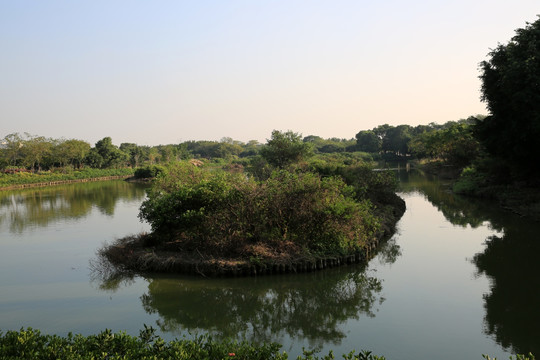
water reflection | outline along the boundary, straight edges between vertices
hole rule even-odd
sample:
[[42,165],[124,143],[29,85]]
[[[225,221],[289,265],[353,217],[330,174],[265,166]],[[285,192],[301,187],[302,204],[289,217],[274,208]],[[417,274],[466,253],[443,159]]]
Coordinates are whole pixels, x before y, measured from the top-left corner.
[[[427,174],[417,170],[407,172],[403,171],[399,172],[400,190],[405,193],[409,193],[415,191],[420,191],[426,198],[431,203],[454,225],[465,227],[466,225],[476,228],[482,225],[491,218],[491,214],[500,212],[497,205],[485,200],[481,201],[453,194],[450,187],[451,183],[447,181],[440,180],[435,176]],[[500,228],[492,227],[496,230],[501,230]]]
[[[147,313],[160,315],[157,324],[162,331],[180,336],[186,332],[206,332],[218,337],[233,337],[240,336],[255,342],[283,342],[286,337],[309,342],[310,347],[320,347],[327,343],[338,344],[347,336],[345,325],[349,320],[375,316],[378,307],[385,299],[381,296],[382,281],[368,274],[364,266],[352,265],[318,272],[275,276],[209,279],[168,275],[145,276],[149,288],[140,298],[144,309]],[[100,270],[94,262],[94,280],[98,280],[98,286],[105,291],[115,291],[120,287],[133,281],[133,275],[121,274],[102,264]],[[401,255],[399,245],[390,240],[381,245],[379,261],[391,264]]]
[[113,216],[116,203],[121,200],[133,200],[142,199],[145,194],[145,185],[129,184],[123,181],[108,181],[106,182],[93,182],[73,184],[42,188],[38,188],[4,191],[0,191],[0,226],[7,227],[11,233],[22,233],[28,227],[46,227],[51,223],[60,219],[77,219],[86,217],[94,206],[102,213],[109,216]]
[[486,324],[485,332],[493,337],[501,345],[517,353],[527,353],[540,354],[540,294],[540,263],[537,258],[540,253],[540,242],[538,238],[540,226],[527,223],[522,220],[515,219],[504,227],[504,236],[492,236],[486,241],[487,247],[483,252],[476,255],[473,260],[479,271],[492,279],[491,292],[484,295],[485,319]]
[[502,234],[489,237],[486,241],[486,247],[484,251],[475,255],[472,261],[476,265],[479,274],[485,274],[491,281],[490,293],[484,295],[485,321],[484,332],[504,348],[516,353],[527,353],[540,354],[540,272],[540,262],[537,257],[540,252],[540,224],[517,216],[501,209],[497,204],[490,201],[460,197],[453,194],[436,178],[427,176],[418,172],[402,172],[398,175],[404,192],[419,191],[454,225],[476,227],[488,221],[489,226]]
[[157,313],[160,317],[158,324],[162,331],[181,334],[186,330],[205,331],[215,335],[228,337],[243,334],[246,338],[256,342],[269,341],[281,342],[285,336],[309,341],[311,346],[321,346],[325,343],[340,343],[346,334],[340,325],[351,319],[358,319],[362,316],[374,317],[375,306],[384,300],[379,296],[383,286],[379,280],[365,274],[363,269],[342,268],[319,272],[289,276],[236,279],[201,280],[172,278],[148,278],[148,291],[141,296],[142,305],[147,313]]

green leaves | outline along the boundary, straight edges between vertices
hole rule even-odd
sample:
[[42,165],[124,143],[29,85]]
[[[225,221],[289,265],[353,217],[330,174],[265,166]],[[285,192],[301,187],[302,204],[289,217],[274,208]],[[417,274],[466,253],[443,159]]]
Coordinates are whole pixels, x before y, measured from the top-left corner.
[[0,352],[2,359],[11,360],[21,359],[43,360],[56,359],[60,360],[121,359],[152,359],[156,360],[167,359],[183,360],[192,359],[225,359],[229,358],[240,359],[287,359],[287,354],[279,353],[280,345],[274,343],[254,346],[246,342],[239,342],[231,340],[216,341],[207,336],[199,336],[192,340],[184,339],[166,342],[155,334],[155,329],[145,326],[145,330],[141,330],[139,337],[130,336],[123,332],[114,333],[108,329],[96,335],[83,336],[70,334],[66,337],[61,337],[54,335],[43,335],[39,331],[30,328],[17,331],[8,331],[4,334],[0,332]]
[[305,159],[312,155],[312,144],[302,141],[301,135],[293,132],[292,131],[282,132],[274,130],[271,137],[265,146],[260,151],[261,156],[270,164],[278,168],[282,168]]
[[339,177],[321,177],[315,173],[307,172],[296,173],[283,170],[273,172],[267,180],[258,182],[242,174],[197,169],[188,163],[169,169],[168,174],[158,178],[141,207],[139,217],[151,224],[153,231],[164,239],[182,240],[183,244],[192,248],[203,246],[204,250],[237,255],[248,245],[258,242],[277,247],[284,242],[293,242],[297,247],[324,254],[344,254],[357,251],[372,238],[379,226],[379,222],[371,212],[371,202],[357,200],[354,188],[348,185]]
[[540,19],[524,28],[516,30],[516,34],[508,44],[500,44],[488,54],[489,59],[480,63],[482,86],[482,100],[487,103],[491,116],[485,119],[476,126],[476,135],[486,148],[490,154],[506,160],[519,166],[527,167],[529,172],[538,172],[537,167],[528,165],[536,160],[540,154],[538,139],[540,135]]

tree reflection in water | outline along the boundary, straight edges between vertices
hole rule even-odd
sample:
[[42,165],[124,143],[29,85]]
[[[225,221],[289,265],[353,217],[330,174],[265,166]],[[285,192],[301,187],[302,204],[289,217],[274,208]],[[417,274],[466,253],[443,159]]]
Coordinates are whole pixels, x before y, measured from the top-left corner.
[[[148,283],[148,291],[140,297],[146,312],[160,315],[157,324],[162,331],[180,336],[187,332],[196,333],[205,332],[217,337],[243,337],[254,342],[281,342],[286,337],[308,341],[311,347],[318,347],[328,343],[339,344],[346,334],[341,328],[348,320],[374,316],[377,308],[385,299],[381,297],[382,285],[380,280],[367,274],[364,265],[351,265],[310,273],[276,275],[272,276],[229,278],[204,278],[170,275],[143,276]],[[113,291],[133,280],[134,275],[117,273],[103,264],[94,263],[94,275],[102,290]],[[381,251],[390,253],[383,258],[387,261],[394,261],[399,254],[399,247],[390,241]]]
[[504,235],[492,236],[486,240],[486,247],[484,251],[475,255],[472,261],[476,266],[479,274],[485,274],[491,281],[490,293],[484,295],[485,321],[484,332],[495,340],[500,345],[514,353],[531,353],[540,356],[540,262],[538,258],[540,251],[540,224],[502,210],[496,203],[479,199],[473,199],[456,196],[434,179],[426,180],[426,176],[414,172],[408,173],[401,172],[400,176],[405,186],[404,191],[421,191],[431,203],[439,209],[448,221],[457,226],[470,226],[474,228],[488,221],[490,227]]
[[141,297],[144,308],[148,313],[158,313],[161,319],[158,324],[164,332],[181,332],[185,330],[203,330],[219,336],[236,336],[241,333],[250,340],[258,342],[267,341],[279,341],[284,335],[308,340],[313,347],[327,342],[338,343],[346,336],[339,325],[350,319],[359,319],[360,315],[374,316],[373,307],[383,301],[379,294],[383,287],[378,279],[367,276],[362,269],[353,270],[349,269],[335,269],[313,273],[258,278],[199,280],[149,278],[148,292]]
[[[148,291],[141,296],[142,306],[147,313],[160,315],[157,324],[162,331],[180,336],[188,332],[205,332],[217,337],[243,337],[254,342],[280,342],[285,337],[308,341],[312,348],[322,346],[327,343],[339,344],[347,335],[341,327],[349,320],[375,316],[376,309],[385,299],[380,295],[383,282],[367,273],[365,266],[356,264],[309,273],[286,274],[256,277],[222,278],[203,278],[175,275],[165,275],[143,276],[148,283]],[[91,264],[93,282],[97,282],[100,290],[114,292],[120,287],[132,283],[136,275],[116,268],[99,255]],[[378,251],[379,262],[389,264],[395,262],[402,252],[393,238],[382,243]]]
[[44,227],[59,219],[78,219],[86,217],[95,206],[104,215],[113,215],[116,204],[119,200],[131,200],[142,199],[145,195],[145,185],[127,183],[123,181],[102,181],[96,182],[79,183],[40,188],[4,191],[0,192],[0,223],[5,222],[9,223],[10,233],[21,233],[28,227],[36,226]]
[[484,295],[486,313],[485,317],[486,325],[485,332],[493,337],[503,347],[512,349],[514,353],[532,353],[538,356],[540,352],[540,264],[537,257],[540,252],[540,242],[538,238],[538,225],[533,233],[529,227],[505,227],[505,233],[503,237],[494,236],[488,239],[485,251],[476,255],[473,260],[479,272],[487,275],[492,281],[490,293]]

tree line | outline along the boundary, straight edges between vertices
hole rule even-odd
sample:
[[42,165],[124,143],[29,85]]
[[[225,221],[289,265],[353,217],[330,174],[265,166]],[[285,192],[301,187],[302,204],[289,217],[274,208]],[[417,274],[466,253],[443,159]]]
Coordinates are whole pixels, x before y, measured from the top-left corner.
[[[161,164],[193,158],[214,160],[219,159],[229,160],[251,158],[263,155],[266,160],[273,157],[270,148],[291,146],[287,151],[300,151],[305,158],[312,154],[353,153],[357,152],[370,153],[376,159],[386,154],[404,158],[417,157],[430,157],[461,162],[469,156],[465,149],[476,150],[476,145],[471,143],[464,147],[463,144],[470,140],[470,127],[474,117],[463,120],[447,122],[443,125],[434,124],[413,126],[407,125],[391,126],[387,124],[379,126],[371,130],[362,130],[352,139],[329,138],[325,139],[317,135],[302,136],[291,131],[284,132],[274,131],[266,144],[262,144],[256,140],[241,142],[228,137],[223,138],[219,141],[188,141],[178,144],[151,146],[139,145],[135,143],[122,143],[118,146],[113,143],[111,137],[104,137],[92,146],[84,140],[70,139],[54,139],[36,135],[13,133],[0,140],[0,169],[5,170],[24,169],[36,172],[56,168],[65,168],[80,169],[86,167],[101,169],[130,167],[135,168],[147,165]],[[277,165],[284,161],[276,158]]]
[[438,159],[462,168],[474,164],[480,171],[493,173],[496,167],[499,174],[512,173],[514,177],[530,177],[540,171],[533,164],[540,152],[537,141],[540,136],[540,19],[517,31],[508,44],[500,44],[488,54],[488,59],[480,63],[482,86],[482,99],[487,105],[490,116],[479,115],[439,125],[434,123],[416,126],[404,125],[393,126],[386,124],[358,132],[354,138],[348,139],[331,138],[326,139],[313,135],[304,137],[291,131],[285,132],[274,131],[267,144],[261,144],[255,139],[246,143],[227,138],[216,141],[189,141],[178,144],[151,146],[143,146],[132,143],[113,144],[111,137],[104,137],[92,147],[87,141],[72,139],[51,139],[41,136],[9,134],[0,141],[0,169],[23,168],[35,171],[57,167],[81,167],[104,168],[135,167],[191,158],[224,159],[248,158],[263,155],[264,159],[280,162],[280,158],[272,158],[272,148],[285,148],[294,157],[294,152],[304,152],[303,157],[311,153],[323,154],[361,152],[375,154],[374,159],[387,157],[400,158],[421,158]]

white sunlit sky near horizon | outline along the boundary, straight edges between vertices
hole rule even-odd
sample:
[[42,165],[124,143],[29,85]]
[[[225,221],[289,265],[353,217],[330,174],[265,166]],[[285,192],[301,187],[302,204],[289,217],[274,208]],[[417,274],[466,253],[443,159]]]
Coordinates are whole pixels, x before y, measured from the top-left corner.
[[132,1],[0,0],[0,138],[16,132],[55,138],[80,139],[93,143],[109,135],[115,144],[133,142],[143,145],[171,144],[191,140],[218,140],[226,136],[241,141],[257,140],[264,143],[274,128],[324,137],[353,138],[357,132],[387,123],[391,125],[441,123],[488,112],[480,99],[479,64],[497,44],[508,42],[517,29],[537,20],[540,9],[539,0],[370,1],[268,0]]

